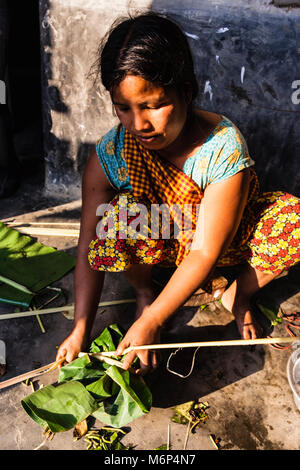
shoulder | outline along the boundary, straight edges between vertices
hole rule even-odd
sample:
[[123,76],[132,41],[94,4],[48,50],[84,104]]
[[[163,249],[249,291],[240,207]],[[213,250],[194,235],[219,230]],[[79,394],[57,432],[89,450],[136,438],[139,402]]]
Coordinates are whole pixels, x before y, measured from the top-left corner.
[[241,132],[238,128],[230,119],[223,115],[211,112],[205,110],[195,109],[195,113],[200,119],[200,124],[202,128],[206,131],[208,140],[212,139],[225,141],[226,139],[230,139],[235,138],[240,144],[244,144],[245,142]]
[[209,184],[224,180],[242,170],[254,165],[254,163],[249,154],[247,144],[241,132],[235,124],[224,115],[213,115],[211,119],[216,119],[215,116],[220,116],[203,145],[200,147],[200,151],[196,155],[196,160],[194,166],[194,177],[201,182],[201,186],[204,190]]
[[96,142],[96,151],[99,158],[105,155],[111,156],[121,152],[123,147],[125,131],[124,127],[119,124],[110,129],[109,131]]
[[238,145],[246,145],[245,140],[241,132],[238,128],[230,119],[223,115],[222,115],[220,120],[214,128],[212,132],[212,139],[217,140],[224,142],[234,142]]
[[249,155],[248,147],[245,139],[243,135],[236,125],[224,115],[222,120],[216,127],[213,132],[213,137],[216,151],[214,153],[214,157],[212,158],[209,178],[209,182],[217,182],[226,179],[242,170],[254,165],[255,163]]
[[119,124],[110,129],[96,144],[96,152],[105,173],[109,181],[114,188],[119,190],[124,189],[129,189],[130,185],[127,167],[125,159],[124,143],[125,135],[125,128]]

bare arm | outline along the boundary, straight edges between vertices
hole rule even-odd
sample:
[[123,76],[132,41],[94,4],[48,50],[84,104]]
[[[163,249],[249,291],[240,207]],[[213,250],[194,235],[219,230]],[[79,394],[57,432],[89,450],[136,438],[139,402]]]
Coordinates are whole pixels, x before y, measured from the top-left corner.
[[[200,205],[200,212],[191,250],[189,254],[181,263],[162,292],[150,306],[146,308],[141,316],[129,330],[117,351],[120,355],[127,346],[143,344],[150,344],[157,331],[174,312],[183,304],[194,291],[206,282],[216,265],[219,258],[233,240],[239,225],[247,199],[249,187],[249,170],[244,170],[222,182],[212,184],[206,189],[204,197]],[[134,352],[128,353],[124,362],[128,367],[136,355],[138,355],[142,363],[146,366],[145,370],[150,364],[149,351],[142,351],[138,353]]]
[[93,270],[90,266],[88,260],[88,248],[90,241],[95,237],[95,231],[99,218],[96,214],[97,207],[101,204],[109,202],[115,194],[113,189],[110,185],[103,171],[95,150],[91,154],[87,162],[84,172],[82,182],[82,208],[80,230],[77,252],[77,259],[74,276],[75,305],[74,322],[74,326],[71,333],[60,346],[57,353],[57,360],[65,356],[68,363],[72,361],[87,345],[100,297],[104,280],[104,272]]

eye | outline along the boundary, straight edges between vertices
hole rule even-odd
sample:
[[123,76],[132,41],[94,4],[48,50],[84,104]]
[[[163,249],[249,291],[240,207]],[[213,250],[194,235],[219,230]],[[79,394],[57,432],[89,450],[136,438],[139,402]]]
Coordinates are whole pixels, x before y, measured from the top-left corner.
[[168,103],[159,103],[157,104],[145,105],[144,109],[156,110],[161,108],[168,105],[166,104]]
[[129,107],[125,106],[115,105],[116,109],[117,109],[122,112],[126,112],[129,111]]

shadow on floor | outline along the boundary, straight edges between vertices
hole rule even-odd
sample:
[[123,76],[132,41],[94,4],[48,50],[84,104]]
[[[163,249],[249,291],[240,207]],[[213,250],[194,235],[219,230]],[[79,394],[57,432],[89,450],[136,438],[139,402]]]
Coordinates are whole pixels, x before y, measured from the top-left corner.
[[[194,367],[192,365],[195,348],[182,349],[170,357],[176,350],[167,350],[162,353],[162,361],[159,369],[148,376],[146,380],[153,392],[153,406],[165,408],[189,401],[198,399],[215,391],[223,388],[263,369],[264,365],[264,348],[259,346],[251,347],[238,347],[209,347],[201,348],[196,352]],[[179,332],[172,335],[167,335],[162,339],[166,342],[183,342],[237,339],[238,335],[235,323],[232,322],[225,326],[219,325],[214,326],[196,327],[182,326]],[[189,377],[183,378],[171,373],[170,369],[174,372]],[[167,370],[167,362],[170,356],[169,364]]]

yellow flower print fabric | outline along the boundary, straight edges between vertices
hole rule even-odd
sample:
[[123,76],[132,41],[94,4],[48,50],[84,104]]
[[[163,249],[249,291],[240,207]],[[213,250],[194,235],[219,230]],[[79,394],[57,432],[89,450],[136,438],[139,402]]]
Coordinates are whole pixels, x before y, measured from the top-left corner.
[[[139,206],[140,201],[133,196],[131,192],[123,191],[121,195],[116,195],[110,203],[110,208],[100,222],[103,234],[107,231],[107,237],[101,238],[95,237],[89,244],[88,260],[91,267],[95,270],[114,272],[118,272],[127,271],[132,265],[139,264],[159,264],[167,267],[175,265],[178,248],[178,242],[174,238],[168,239],[151,239],[151,228],[147,223],[139,233],[135,231],[131,232],[131,226],[140,215]],[[127,225],[121,226],[120,215],[120,210],[125,209],[130,213],[135,214],[128,217]],[[150,221],[151,207],[149,201],[143,201],[148,213],[148,221]],[[159,231],[161,237],[161,225]],[[113,226],[114,230],[108,229]]]
[[[277,275],[300,261],[300,200],[295,196],[278,191],[259,194],[259,185],[255,175],[250,191],[250,195],[237,235],[230,246],[218,261],[218,266],[227,266],[246,261],[253,267],[264,272]],[[126,222],[119,221],[119,213],[122,208],[122,201],[117,194],[111,203],[113,208],[108,215],[103,217],[102,223],[108,225],[107,237],[103,239],[97,237],[90,242],[88,259],[92,269],[117,272],[127,270],[134,264],[149,264],[174,265],[179,247],[178,240],[161,238],[157,240],[151,238],[151,232],[147,232],[146,236],[135,238],[130,224],[134,222],[134,217]],[[240,171],[254,165],[254,161],[250,158],[245,140],[240,132],[228,118],[222,116],[222,119],[197,152],[185,162],[183,172],[191,178],[204,191],[207,186],[226,179]],[[117,193],[127,194],[130,210],[141,201],[133,199],[124,152],[125,129],[120,125],[110,130],[96,145],[96,151],[106,176]],[[119,233],[127,229],[127,237],[123,238]],[[256,174],[252,167],[250,172]]]

